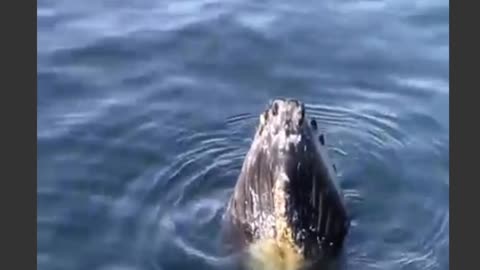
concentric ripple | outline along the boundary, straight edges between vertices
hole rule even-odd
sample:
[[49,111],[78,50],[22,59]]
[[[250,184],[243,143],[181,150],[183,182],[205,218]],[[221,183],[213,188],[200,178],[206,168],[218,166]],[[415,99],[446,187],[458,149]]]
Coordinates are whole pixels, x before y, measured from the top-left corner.
[[[437,269],[446,263],[445,252],[448,252],[449,209],[448,204],[448,177],[443,168],[448,159],[448,138],[437,134],[425,140],[417,139],[425,132],[433,132],[430,128],[416,128],[415,134],[398,119],[390,114],[382,114],[381,112],[361,111],[341,107],[310,104],[307,107],[310,115],[314,117],[327,134],[327,145],[334,146],[330,148],[333,159],[338,165],[339,180],[343,188],[349,209],[353,218],[351,231],[347,240],[345,260],[347,269],[386,269],[392,267],[396,269]],[[433,122],[427,115],[422,116]],[[418,162],[423,162],[421,169]]]
[[[155,113],[151,106],[115,123],[98,125],[96,121],[78,129],[84,131],[70,131],[71,136],[64,139],[75,148],[83,150],[71,157],[68,149],[64,150],[65,156],[57,161],[66,170],[57,170],[56,175],[64,175],[64,182],[51,184],[49,189],[45,183],[38,191],[40,206],[43,210],[37,223],[41,239],[57,238],[62,232],[87,236],[92,229],[103,235],[102,240],[88,237],[80,240],[117,248],[131,254],[121,259],[116,251],[105,252],[118,265],[123,259],[127,265],[137,262],[149,269],[168,269],[195,266],[200,269],[232,269],[237,266],[234,254],[228,254],[222,247],[221,219],[258,121],[258,114],[265,108],[259,105],[255,111],[233,115],[194,129],[148,124]],[[415,138],[393,115],[355,110],[345,107],[307,103],[307,115],[316,119],[320,129],[326,134],[326,143],[337,166],[340,184],[344,191],[348,207],[353,219],[345,250],[344,269],[385,269],[393,266],[397,269],[436,269],[444,263],[442,258],[448,250],[449,215],[448,210],[448,177],[443,168],[441,160],[446,158],[447,145],[442,137],[430,137],[428,141]],[[84,166],[96,171],[97,179],[86,179],[87,175],[71,174],[72,161],[84,159]],[[166,156],[161,150],[166,144],[151,148],[146,147],[165,136],[179,149],[174,155]],[[61,212],[47,210],[59,203],[70,204],[73,199],[86,205],[78,208],[66,208]],[[48,138],[40,141],[40,151],[53,150]],[[104,139],[128,127],[128,131],[113,140]],[[103,227],[92,228],[93,219],[102,220]],[[54,187],[59,184],[64,186],[62,194],[56,193]],[[107,164],[125,164],[124,168],[113,168]],[[77,254],[88,256],[90,250],[79,250]],[[428,132],[417,128],[416,137]],[[39,261],[52,260],[40,253]],[[85,221],[72,226],[72,222],[80,218]],[[51,226],[57,228],[53,236]],[[97,209],[93,212],[84,212],[88,209]],[[87,265],[96,265],[94,260]]]
[[[242,165],[244,155],[248,149],[250,137],[245,137],[243,132],[238,133],[236,129],[241,126],[242,119],[245,120],[249,117],[239,117],[194,131],[181,133],[174,141],[184,151],[177,154],[166,167],[162,168],[153,175],[151,188],[146,197],[144,203],[151,206],[151,217],[148,222],[151,229],[144,231],[152,234],[143,236],[146,246],[150,246],[151,262],[154,269],[168,269],[170,265],[175,268],[194,264],[201,269],[231,269],[234,262],[233,254],[229,254],[222,250],[223,242],[221,235],[222,226],[221,222],[227,200],[232,191],[234,183]],[[233,127],[228,124],[240,124]]]
[[[327,136],[327,144],[338,169],[340,183],[343,188],[352,217],[352,229],[346,244],[345,269],[382,269],[394,265],[399,268],[437,269],[442,263],[442,254],[448,246],[448,196],[448,185],[441,181],[434,186],[428,185],[425,178],[442,176],[433,174],[435,162],[431,162],[431,169],[423,172],[408,173],[415,164],[409,163],[407,155],[416,155],[414,159],[422,159],[412,150],[419,145],[409,145],[409,135],[391,115],[369,114],[340,107],[311,104],[307,104],[307,113],[315,118]],[[161,183],[156,188],[170,191],[155,203],[169,207],[167,212],[157,209],[161,227],[156,230],[167,236],[157,245],[170,248],[172,244],[194,260],[201,260],[206,267],[220,267],[232,262],[218,249],[221,239],[219,235],[220,220],[225,204],[240,170],[243,158],[250,145],[252,135],[258,120],[258,112],[240,114],[229,117],[219,129],[184,135],[176,140],[192,147],[179,155],[173,163],[155,178]],[[435,154],[436,143],[422,146],[429,147]],[[405,177],[416,177],[407,182]],[[443,208],[438,206],[439,202],[444,202]],[[210,243],[208,248],[204,243]]]

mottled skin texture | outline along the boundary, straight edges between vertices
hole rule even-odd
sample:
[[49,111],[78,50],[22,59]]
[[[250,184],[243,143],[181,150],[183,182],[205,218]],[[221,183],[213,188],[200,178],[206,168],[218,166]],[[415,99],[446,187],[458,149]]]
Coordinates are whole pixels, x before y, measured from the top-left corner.
[[243,244],[247,245],[260,240],[271,239],[290,247],[302,257],[312,260],[320,260],[337,254],[349,229],[349,221],[341,191],[336,183],[334,165],[330,163],[325,145],[325,136],[319,132],[315,120],[306,118],[304,104],[296,100],[286,99],[277,99],[270,104],[266,111],[262,113],[251,147],[245,158],[243,166],[227,209],[227,217],[235,229]]

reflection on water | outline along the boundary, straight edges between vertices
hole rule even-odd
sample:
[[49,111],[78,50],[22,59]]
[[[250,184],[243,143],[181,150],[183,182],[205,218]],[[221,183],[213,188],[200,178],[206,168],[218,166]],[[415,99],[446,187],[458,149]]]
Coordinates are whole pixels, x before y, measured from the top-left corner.
[[448,1],[351,1],[339,0],[291,2],[285,1],[214,0],[156,1],[72,1],[39,0],[37,10],[38,36],[38,120],[37,258],[40,269],[235,269],[235,259],[222,248],[220,225],[225,204],[232,191],[260,113],[270,99],[279,96],[295,97],[307,102],[307,111],[327,134],[326,139],[353,217],[352,228],[346,242],[341,269],[449,269],[449,172]]

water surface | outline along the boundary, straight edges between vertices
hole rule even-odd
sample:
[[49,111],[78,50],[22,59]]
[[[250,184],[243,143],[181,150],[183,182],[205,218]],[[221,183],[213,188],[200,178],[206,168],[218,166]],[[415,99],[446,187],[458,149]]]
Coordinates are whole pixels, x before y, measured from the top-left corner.
[[307,103],[308,111],[325,131],[331,155],[337,165],[340,184],[344,190],[353,219],[350,233],[345,244],[343,269],[449,269],[449,107],[448,1],[355,1],[351,0],[301,1],[206,0],[172,1],[75,1],[39,0],[37,10],[38,129],[37,250],[38,270],[177,269],[233,269],[231,258],[220,247],[220,223],[226,201],[231,193],[250,143],[259,114],[270,99],[279,96],[297,97]]

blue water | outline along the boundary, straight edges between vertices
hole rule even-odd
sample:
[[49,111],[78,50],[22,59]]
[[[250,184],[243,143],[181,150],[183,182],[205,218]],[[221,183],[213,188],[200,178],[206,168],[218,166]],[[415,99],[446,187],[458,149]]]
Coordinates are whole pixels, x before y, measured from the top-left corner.
[[108,270],[233,269],[232,259],[220,245],[220,223],[226,201],[232,191],[260,113],[270,99],[279,96],[295,97],[307,103],[308,111],[326,132],[326,137],[353,220],[345,245],[341,269],[449,269],[449,8],[447,0],[425,0],[357,1],[349,0],[257,1],[251,0],[127,1],[95,0],[75,1],[37,0],[38,124],[37,254],[38,270]]

